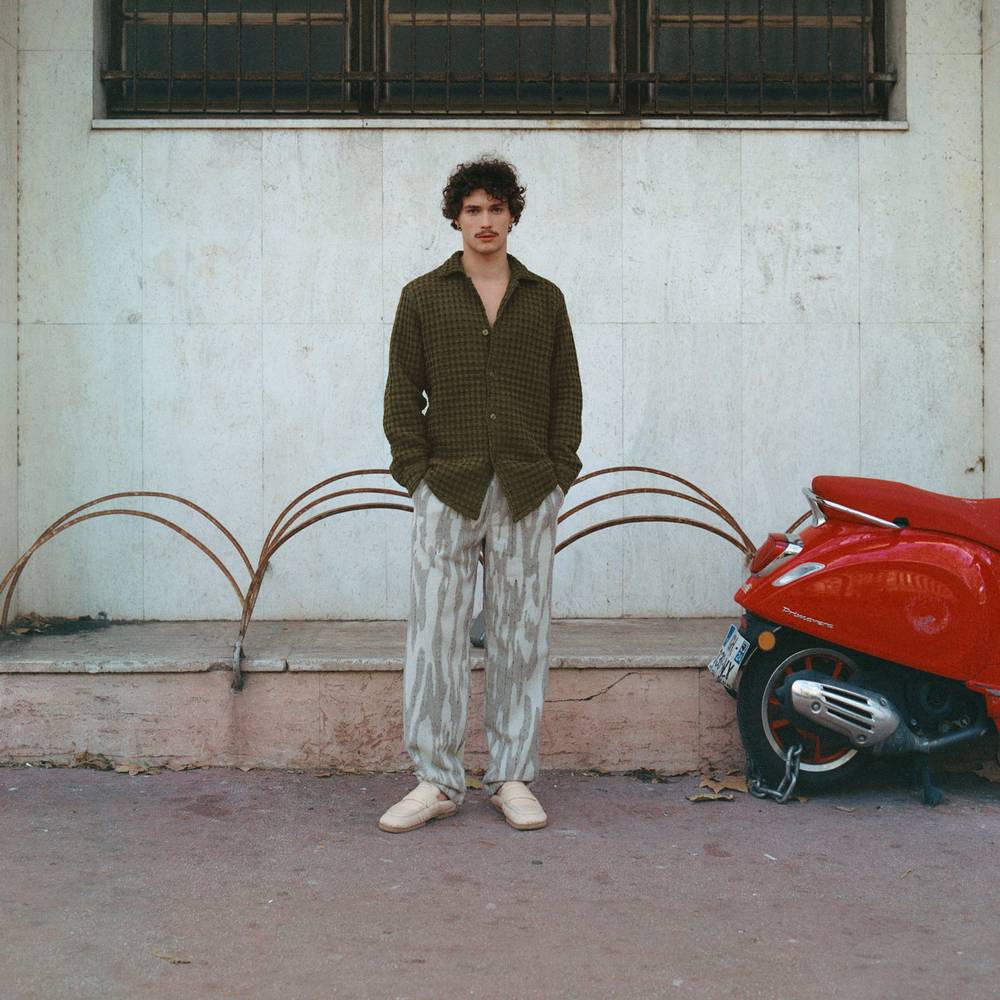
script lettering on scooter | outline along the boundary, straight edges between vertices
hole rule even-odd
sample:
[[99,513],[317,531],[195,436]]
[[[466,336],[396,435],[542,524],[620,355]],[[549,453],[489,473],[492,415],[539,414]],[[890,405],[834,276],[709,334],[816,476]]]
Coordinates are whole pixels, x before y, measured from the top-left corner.
[[809,622],[832,630],[835,627],[830,623],[807,616],[788,608],[787,606],[783,606],[783,611],[788,614],[801,620]]

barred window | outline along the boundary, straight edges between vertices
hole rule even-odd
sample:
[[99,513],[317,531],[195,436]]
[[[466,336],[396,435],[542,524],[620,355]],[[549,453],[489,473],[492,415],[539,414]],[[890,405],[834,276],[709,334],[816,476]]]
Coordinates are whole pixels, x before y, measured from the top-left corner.
[[106,59],[101,74],[109,116],[333,116],[664,117],[703,116],[884,118],[893,75],[885,70],[885,0],[431,0],[105,0]]

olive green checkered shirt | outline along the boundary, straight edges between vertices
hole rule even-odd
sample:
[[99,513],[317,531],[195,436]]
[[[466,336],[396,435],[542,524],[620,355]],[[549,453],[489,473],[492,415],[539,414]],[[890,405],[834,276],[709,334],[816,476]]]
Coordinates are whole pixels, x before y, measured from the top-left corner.
[[554,283],[533,273],[508,253],[510,279],[491,329],[478,290],[464,270],[459,249],[440,266],[410,281],[402,290],[391,335],[384,401],[384,430],[392,451],[391,474],[412,495],[423,478],[437,498],[468,518],[477,518],[495,470],[515,522],[535,509],[558,483],[566,493],[583,466],[577,454],[581,439],[582,391],[573,336],[563,293]]

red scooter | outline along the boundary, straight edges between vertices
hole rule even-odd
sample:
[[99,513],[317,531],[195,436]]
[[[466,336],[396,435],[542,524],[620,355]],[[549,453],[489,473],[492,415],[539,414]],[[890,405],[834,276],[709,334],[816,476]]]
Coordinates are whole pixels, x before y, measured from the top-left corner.
[[737,700],[737,716],[754,794],[785,801],[795,788],[821,790],[837,784],[861,767],[867,755],[912,754],[927,805],[937,805],[942,795],[930,781],[929,754],[984,735],[1000,720],[1000,499],[972,500],[938,494],[895,482],[866,478],[819,476],[805,492],[811,511],[811,524],[796,535],[771,533],[753,557],[749,577],[734,597],[746,612],[728,633],[709,670]]

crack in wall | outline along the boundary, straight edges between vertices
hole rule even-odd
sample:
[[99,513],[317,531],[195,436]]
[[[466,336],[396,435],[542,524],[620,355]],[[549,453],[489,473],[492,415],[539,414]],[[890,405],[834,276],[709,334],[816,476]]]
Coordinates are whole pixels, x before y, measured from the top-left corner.
[[636,675],[638,671],[628,671],[603,689],[585,697],[552,699],[545,699],[545,704],[550,704],[568,702],[580,702],[589,701],[599,697],[628,677]]

